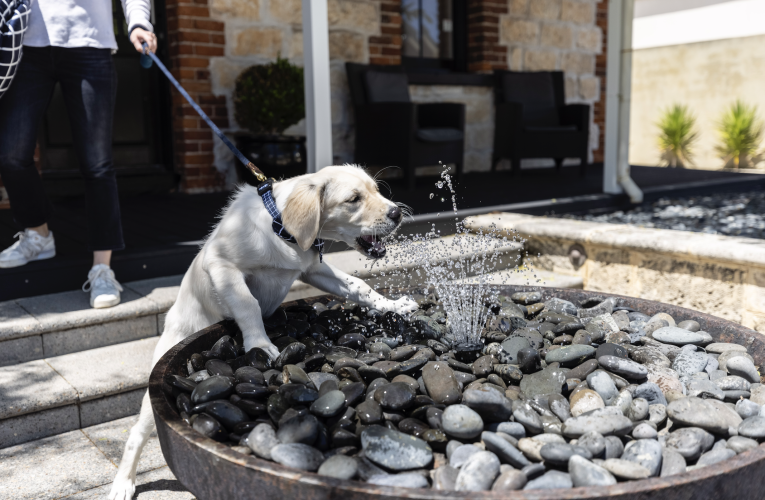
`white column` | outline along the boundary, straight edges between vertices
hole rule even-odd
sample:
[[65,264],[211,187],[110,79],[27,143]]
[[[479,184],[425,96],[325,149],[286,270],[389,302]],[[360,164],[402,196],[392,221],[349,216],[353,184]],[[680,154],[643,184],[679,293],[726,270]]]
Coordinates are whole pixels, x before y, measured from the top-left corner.
[[329,56],[328,33],[328,19],[327,0],[302,0],[302,13],[304,56],[304,76],[307,142],[307,172],[315,172],[322,168],[333,164],[332,140],[331,102]]
[[608,22],[606,84],[606,101],[604,165],[603,170],[603,192],[613,194],[620,194],[622,190],[618,183],[618,179],[619,127],[621,80],[622,20],[623,16],[622,10],[623,4],[622,0],[609,0],[608,9]]

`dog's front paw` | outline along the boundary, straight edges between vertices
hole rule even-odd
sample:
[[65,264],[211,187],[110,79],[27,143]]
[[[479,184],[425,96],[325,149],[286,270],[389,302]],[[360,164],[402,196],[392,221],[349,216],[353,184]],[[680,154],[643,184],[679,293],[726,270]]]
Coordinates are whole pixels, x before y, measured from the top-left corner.
[[276,360],[280,354],[278,348],[269,341],[264,342],[260,342],[254,341],[250,342],[249,339],[245,339],[244,344],[246,353],[253,348],[259,348],[263,350],[269,357],[272,361]]
[[412,298],[405,296],[393,301],[387,301],[386,304],[382,305],[381,310],[386,311],[392,311],[404,316],[408,315],[419,309],[419,305]]
[[108,496],[109,500],[131,500],[135,492],[135,483],[130,479],[124,479],[116,478],[113,484],[110,492]]

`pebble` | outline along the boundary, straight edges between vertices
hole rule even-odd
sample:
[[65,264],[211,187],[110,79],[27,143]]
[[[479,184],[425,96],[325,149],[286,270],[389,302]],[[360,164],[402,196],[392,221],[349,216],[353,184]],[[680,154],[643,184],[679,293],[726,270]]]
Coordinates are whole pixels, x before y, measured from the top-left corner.
[[548,368],[530,375],[525,375],[520,382],[520,387],[523,393],[529,398],[539,395],[554,394],[561,394],[567,378],[567,374],[563,370],[556,368]]
[[320,424],[317,418],[313,415],[298,415],[280,424],[280,426],[276,434],[278,440],[282,443],[300,443],[308,445],[313,445],[317,438],[319,432]]
[[721,402],[714,400],[704,400],[693,397],[687,397],[671,402],[667,407],[667,412],[670,419],[686,426],[699,427],[715,434],[729,435],[730,429],[737,429],[742,420],[735,411],[727,407]]
[[573,486],[573,481],[569,474],[559,471],[551,470],[534,479],[528,481],[523,490],[545,489],[570,488]]
[[733,351],[746,352],[746,347],[738,344],[728,343],[712,343],[705,348],[708,353],[712,353],[721,354],[727,351]]
[[376,464],[395,471],[407,470],[425,467],[433,460],[433,452],[429,445],[421,439],[405,434],[401,432],[377,425],[365,428],[361,433],[361,444],[364,451],[364,456]]
[[576,366],[589,359],[595,356],[596,349],[589,345],[580,345],[570,345],[549,351],[545,357],[546,364],[558,363],[563,367],[571,367]]
[[440,361],[438,362],[430,362],[425,365],[422,370],[422,378],[429,396],[438,404],[450,405],[461,402],[462,394],[457,380],[454,375],[453,371],[449,366],[447,362]]
[[496,477],[499,476],[500,462],[496,455],[488,451],[479,451],[469,457],[462,467],[456,479],[455,488],[456,491],[478,491],[489,490],[492,486]]
[[512,412],[516,422],[520,423],[531,434],[540,434],[544,432],[543,423],[541,418],[527,402],[518,400],[512,402]]
[[691,397],[698,397],[704,399],[713,398],[719,400],[723,400],[725,397],[725,392],[712,382],[710,380],[691,380],[686,385],[687,391],[687,395]]
[[742,421],[738,427],[738,434],[741,436],[754,439],[761,440],[765,437],[765,416],[758,416],[760,415],[750,417]]
[[425,488],[429,486],[427,479],[422,474],[414,473],[402,473],[398,474],[382,474],[373,476],[366,480],[368,483],[377,485],[410,488]]
[[671,369],[675,370],[680,377],[689,376],[703,371],[707,364],[708,358],[704,353],[696,352],[684,351],[674,359]]
[[638,439],[627,444],[620,459],[636,463],[646,468],[649,472],[650,476],[657,476],[660,471],[662,460],[662,446],[657,440],[651,439]]
[[588,389],[584,389],[577,392],[570,399],[571,411],[572,417],[578,417],[584,413],[586,413],[596,409],[604,408],[605,404],[598,392]]
[[564,443],[549,443],[542,446],[540,450],[540,455],[546,463],[556,466],[562,466],[567,464],[570,458],[574,455],[578,455],[588,459],[592,458],[592,455],[589,450],[581,446]]
[[465,444],[459,446],[450,453],[449,458],[449,465],[458,470],[473,454],[483,450],[480,448],[472,444]]
[[524,349],[531,348],[531,344],[527,338],[519,336],[511,336],[504,340],[501,344],[502,349],[500,351],[497,355],[500,363],[507,364],[519,364],[519,352]]
[[568,465],[568,471],[574,487],[599,486],[607,486],[616,484],[616,480],[612,474],[605,469],[578,455],[573,455],[569,458]]
[[605,436],[610,435],[625,435],[632,430],[632,424],[631,420],[622,414],[608,413],[599,413],[598,415],[597,410],[591,414],[574,417],[563,422],[562,431],[563,435],[570,438],[577,438],[586,433],[591,431],[595,431],[599,432]]
[[657,384],[651,382],[647,382],[639,385],[634,392],[634,397],[638,398],[642,398],[648,401],[649,405],[654,405],[656,404],[666,406],[668,403],[661,389]]
[[657,430],[650,425],[645,423],[637,425],[632,432],[632,437],[637,440],[644,439],[655,439],[659,436]]
[[679,429],[673,432],[666,438],[665,445],[666,449],[671,449],[677,452],[689,461],[695,461],[702,453],[707,451],[712,447],[714,440],[714,436],[700,428],[689,427]]
[[249,434],[246,441],[247,446],[252,450],[254,454],[261,458],[271,460],[271,450],[280,443],[272,426],[267,424],[258,424]]
[[657,427],[662,425],[667,421],[666,405],[660,404],[653,404],[649,406],[649,421],[657,426]]
[[610,372],[618,374],[630,379],[644,379],[648,374],[648,369],[642,365],[631,360],[607,355],[599,358],[598,361],[599,365]]
[[436,468],[433,474],[433,490],[449,491],[453,491],[455,487],[457,477],[460,471],[448,465],[441,465],[443,466]]
[[527,458],[514,446],[508,441],[496,433],[485,431],[481,433],[481,439],[485,446],[487,451],[491,451],[499,457],[501,461],[507,463],[516,468],[521,468],[530,464]]
[[501,473],[497,478],[491,488],[492,491],[513,491],[522,489],[526,484],[528,480],[525,474],[521,471],[513,469]]
[[742,356],[738,356],[727,360],[726,369],[731,375],[739,376],[745,379],[751,383],[759,383],[760,379],[760,376],[753,362],[749,358]]
[[738,454],[758,447],[759,446],[758,442],[753,439],[742,436],[734,436],[727,440],[726,447],[732,450]]
[[674,450],[665,447],[662,452],[662,464],[660,473],[660,477],[667,477],[686,472],[686,460],[681,454]]
[[651,477],[650,471],[645,467],[637,463],[627,460],[615,458],[609,458],[604,461],[601,466],[616,477],[620,479],[635,480]]
[[355,458],[339,454],[332,456],[323,462],[318,469],[318,474],[335,478],[348,480],[354,478],[358,472],[358,462]]
[[587,376],[586,380],[591,389],[598,393],[605,405],[610,406],[618,396],[619,392],[612,378],[605,372],[597,370]]
[[317,449],[305,444],[299,443],[291,443],[289,444],[279,444],[271,449],[271,459],[279,464],[301,470],[316,472],[324,461],[323,454]]
[[484,425],[481,416],[469,407],[462,404],[458,404],[449,406],[445,409],[442,418],[443,431],[448,435],[458,439],[470,439],[479,435],[483,431]]
[[657,341],[678,346],[688,345],[686,344],[700,345],[705,342],[706,337],[697,332],[693,332],[674,326],[668,326],[660,328],[653,332],[652,337]]
[[315,415],[326,418],[329,417],[334,417],[343,411],[345,407],[345,394],[339,390],[333,390],[321,396],[312,403],[309,410]]
[[727,459],[731,458],[736,455],[736,452],[730,449],[726,448],[720,449],[714,449],[708,452],[703,454],[698,460],[696,464],[698,466],[707,466],[712,465]]
[[385,410],[396,411],[404,409],[409,407],[414,399],[414,394],[410,386],[403,382],[397,382],[384,385],[375,390],[374,400]]

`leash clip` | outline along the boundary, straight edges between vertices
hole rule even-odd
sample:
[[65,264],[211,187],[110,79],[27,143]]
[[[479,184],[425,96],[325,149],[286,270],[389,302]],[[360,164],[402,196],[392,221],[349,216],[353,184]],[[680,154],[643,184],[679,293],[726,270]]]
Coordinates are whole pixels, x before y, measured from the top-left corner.
[[246,166],[253,174],[257,179],[260,182],[264,182],[268,179],[267,178],[263,172],[251,162],[249,162]]

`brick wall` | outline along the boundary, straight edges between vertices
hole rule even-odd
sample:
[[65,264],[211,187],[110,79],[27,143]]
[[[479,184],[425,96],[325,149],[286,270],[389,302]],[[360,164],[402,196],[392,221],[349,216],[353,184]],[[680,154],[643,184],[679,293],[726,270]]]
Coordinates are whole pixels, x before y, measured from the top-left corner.
[[401,64],[402,46],[402,31],[401,0],[380,0],[380,35],[374,35],[369,38],[369,60],[370,64],[395,65]]
[[500,44],[500,20],[502,15],[508,13],[508,0],[477,0],[468,2],[468,71],[473,72],[490,72],[495,69],[507,69],[507,48]]
[[595,74],[599,81],[599,98],[594,104],[594,122],[598,127],[597,147],[593,153],[595,162],[602,162],[604,155],[605,125],[606,85],[607,38],[608,34],[608,0],[602,0],[597,4],[596,17],[596,24],[602,33],[602,47],[600,52],[596,57],[596,63]]
[[[166,0],[167,22],[167,41],[169,53],[169,66],[174,76],[218,127],[227,128],[229,124],[226,97],[213,95],[210,80],[210,58],[224,55],[225,42],[224,23],[212,19],[207,0]],[[213,166],[214,133],[179,93],[173,87],[172,92],[173,135],[176,172],[181,175],[181,190],[192,193],[219,190],[224,187],[223,175]]]

